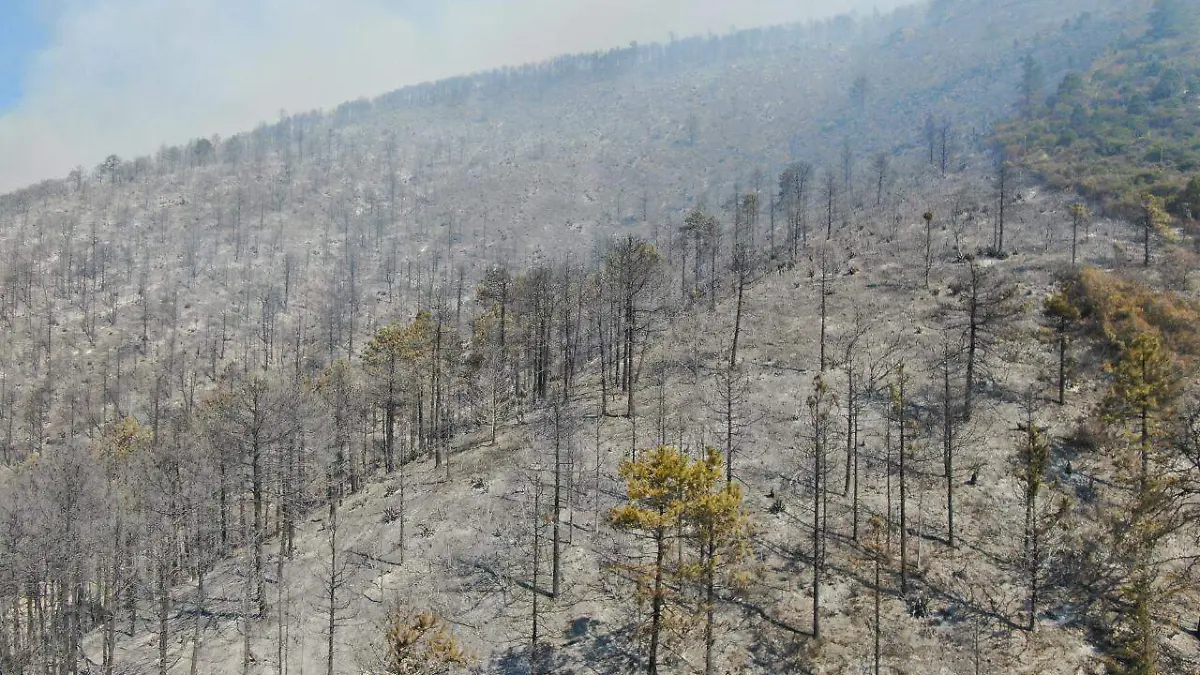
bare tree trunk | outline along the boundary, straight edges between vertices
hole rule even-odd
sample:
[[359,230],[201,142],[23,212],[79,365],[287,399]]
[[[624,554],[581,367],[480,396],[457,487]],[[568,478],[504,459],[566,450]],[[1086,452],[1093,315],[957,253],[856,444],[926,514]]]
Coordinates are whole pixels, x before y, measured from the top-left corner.
[[593,503],[593,515],[592,536],[594,542],[599,537],[601,520],[600,512],[601,508],[601,434],[605,417],[601,416],[597,421],[594,450]]
[[1003,251],[1004,243],[1005,211],[1007,199],[1008,168],[1006,163],[1002,162],[998,169],[998,177],[999,197],[997,226],[994,236],[993,248],[996,255],[1001,255]]
[[1058,337],[1058,350],[1059,354],[1058,367],[1058,403],[1060,406],[1065,405],[1065,386],[1066,364],[1066,349],[1067,345],[1066,330],[1066,317],[1059,318]]
[[540,675],[539,642],[539,590],[538,586],[540,562],[540,513],[541,485],[540,478],[535,478],[533,511],[532,516],[532,537],[533,549],[532,553],[531,606],[531,626],[529,658],[531,675]]
[[907,550],[906,491],[906,419],[905,378],[901,369],[899,380],[898,424],[899,438],[898,452],[899,482],[899,513],[901,594],[907,596],[908,589]]
[[396,354],[391,354],[390,358],[388,378],[388,388],[384,419],[385,428],[384,449],[385,471],[390,474],[395,470],[394,445],[394,436],[396,409],[395,388]]
[[636,411],[634,405],[634,372],[636,315],[632,295],[627,299],[626,314],[625,371],[627,402],[627,413],[631,420],[635,417]]
[[705,657],[705,675],[713,675],[715,668],[714,656],[715,636],[714,628],[715,624],[715,586],[716,544],[714,535],[711,531],[705,541],[703,566],[705,574],[705,624],[704,635]]
[[560,593],[561,568],[560,563],[561,548],[560,543],[560,527],[562,511],[562,478],[561,474],[562,462],[561,452],[562,440],[562,410],[561,403],[556,402],[553,411],[555,428],[554,433],[554,486],[552,515],[553,519],[552,528],[552,575],[551,598],[558,598]]
[[[326,528],[329,534],[329,549],[328,566],[321,579],[322,604],[317,611],[325,614],[326,648],[325,668],[326,675],[333,675],[335,662],[337,629],[342,626],[347,618],[344,614],[352,602],[343,598],[339,600],[339,593],[346,587],[352,571],[340,555],[338,510],[339,496],[331,493],[328,500],[329,513]],[[287,667],[287,653],[286,649],[282,652],[284,672]],[[286,642],[286,634],[281,634],[281,640]]]
[[743,308],[744,290],[747,282],[748,270],[742,269],[750,263],[743,252],[738,255],[743,256],[742,259],[735,263],[738,284],[737,291],[735,318],[730,355],[730,368],[736,367],[737,361],[737,352],[739,341]]
[[880,551],[875,551],[874,578],[874,648],[873,652],[874,662],[874,675],[880,675],[881,671],[881,570],[882,563]]
[[954,465],[953,461],[954,449],[954,427],[953,408],[951,396],[950,376],[949,349],[943,354],[943,438],[944,468],[946,483],[947,515],[947,539],[949,547],[955,548],[954,509]]
[[664,588],[663,569],[667,545],[665,531],[661,526],[655,533],[656,553],[654,582],[652,596],[650,639],[647,675],[658,675],[658,655],[662,625],[663,602]]
[[[267,610],[266,603],[264,561],[264,549],[266,525],[265,503],[263,485],[262,456],[263,452],[256,430],[252,443],[252,484],[253,516],[253,555],[254,559],[253,578],[250,582],[254,584],[257,614],[259,618],[266,616]],[[262,405],[257,400],[254,405]]]
[[975,364],[978,347],[979,316],[978,281],[977,272],[973,263],[969,269],[972,276],[968,312],[968,335],[965,389],[963,407],[963,420],[969,420],[972,413],[975,368]]
[[121,512],[118,506],[116,517],[113,546],[111,551],[112,559],[112,567],[110,579],[111,587],[108,591],[110,595],[110,603],[106,610],[103,669],[106,675],[113,675],[115,662],[116,630],[117,616],[121,601],[122,567],[120,559],[122,555],[123,519]]
[[1143,243],[1143,266],[1148,267],[1150,263],[1150,247],[1151,233],[1153,226],[1152,218],[1148,213],[1145,217]]
[[399,560],[402,565],[405,561],[406,540],[405,536],[406,516],[406,485],[407,481],[406,470],[408,459],[406,455],[412,453],[413,437],[410,420],[407,445],[408,449],[401,455],[399,465],[398,490],[398,536]]
[[822,533],[821,522],[822,490],[824,486],[821,474],[823,470],[823,449],[819,430],[816,435],[814,465],[813,532],[812,536],[813,556],[812,562],[813,568],[812,587],[813,591],[812,622],[814,639],[819,640],[821,636],[820,611],[820,588],[822,559]]
[[[821,267],[820,292],[821,296],[820,303],[820,321],[819,372],[824,373],[826,369],[826,339],[827,317],[827,290],[828,274],[826,268],[826,261],[822,260]],[[822,249],[822,257],[828,255],[828,247]]]
[[925,240],[924,263],[924,287],[928,290],[930,274],[933,265],[932,246],[932,229],[933,213],[930,211],[925,213]]
[[1077,257],[1077,245],[1078,233],[1079,219],[1077,216],[1073,216],[1072,222],[1071,243],[1071,264],[1073,267],[1076,263]]
[[858,411],[853,411],[854,419],[853,426],[855,439],[853,449],[853,481],[852,504],[852,540],[858,541],[859,523],[859,454],[857,438],[858,436]]
[[242,658],[242,675],[250,675],[250,669],[252,660],[251,645],[251,611],[253,592],[252,580],[248,580],[244,587],[242,602],[243,641]]
[[169,642],[169,615],[171,606],[168,552],[164,550],[160,552],[157,564],[157,586],[159,611],[158,642],[158,669],[159,675],[166,675],[169,665],[167,658],[167,650]]
[[[848,360],[847,364],[846,427],[846,455],[844,473],[844,482],[842,492],[843,498],[847,495],[850,489],[852,474],[853,457],[856,445],[855,432],[855,412],[854,369],[853,362]],[[854,523],[853,528],[854,534],[853,538],[857,539],[857,512],[853,516]]]
[[826,458],[829,420],[825,402],[826,386],[822,376],[818,376],[815,383],[815,392],[807,400],[811,416],[813,451],[813,474],[812,577],[812,622],[814,639],[821,639],[820,607],[820,594],[824,552],[824,540],[827,521],[827,511]]
[[886,547],[889,554],[891,553],[893,522],[892,458],[892,425],[890,418],[886,420],[884,441],[885,449],[885,461],[884,465],[886,506],[885,511],[885,529]]
[[[734,459],[739,449],[734,445],[735,435],[745,426],[745,419],[739,419],[739,407],[745,403],[747,382],[744,378],[740,367],[727,364],[716,373],[716,379],[720,400],[712,409],[719,417],[724,425],[722,442],[725,458],[725,474],[726,488],[732,484]],[[660,401],[661,417],[666,418],[666,385],[665,373],[660,381]],[[665,421],[659,444],[666,444]]]
[[441,366],[442,320],[442,313],[439,307],[437,317],[433,363],[431,395],[431,425],[434,430],[434,441],[435,467],[441,467],[444,460],[442,438],[443,433],[440,416],[441,400]]
[[606,342],[605,335],[605,331],[601,317],[601,310],[596,309],[596,323],[598,338],[598,344],[601,368],[600,373],[601,397],[601,418],[608,416],[607,404],[608,398],[607,371],[605,364],[607,363],[605,346]]
[[201,567],[197,572],[196,601],[194,610],[196,615],[193,631],[192,642],[192,648],[190,660],[189,675],[198,675],[202,644],[202,634],[205,610],[205,579],[206,571]]
[[285,635],[285,625],[287,610],[284,605],[285,567],[285,546],[287,538],[282,532],[279,537],[276,570],[276,647],[277,671],[278,675],[284,675],[287,669],[285,646],[286,642]]

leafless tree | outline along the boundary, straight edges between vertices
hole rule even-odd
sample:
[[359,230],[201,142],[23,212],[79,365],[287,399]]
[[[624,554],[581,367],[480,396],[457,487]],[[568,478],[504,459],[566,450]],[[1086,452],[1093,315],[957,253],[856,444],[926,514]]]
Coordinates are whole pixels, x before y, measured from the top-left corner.
[[1024,310],[1019,298],[1017,285],[1003,276],[996,268],[987,266],[972,258],[968,260],[966,272],[950,289],[955,299],[941,308],[948,316],[949,326],[962,331],[966,351],[963,417],[968,420],[972,413],[977,373],[981,359],[989,355],[1004,335],[1010,325]]
[[336,652],[336,635],[339,628],[345,625],[350,618],[349,612],[354,600],[345,596],[345,589],[353,576],[353,569],[342,553],[338,539],[339,528],[337,499],[330,499],[328,503],[328,514],[325,527],[328,537],[328,557],[324,564],[320,578],[322,593],[320,602],[315,609],[320,614],[325,616],[326,658],[326,675],[331,675],[335,672]]
[[800,248],[807,247],[808,237],[807,215],[810,188],[814,170],[811,164],[799,162],[788,166],[780,176],[778,202],[786,215],[788,226],[788,236],[790,257],[794,261]]

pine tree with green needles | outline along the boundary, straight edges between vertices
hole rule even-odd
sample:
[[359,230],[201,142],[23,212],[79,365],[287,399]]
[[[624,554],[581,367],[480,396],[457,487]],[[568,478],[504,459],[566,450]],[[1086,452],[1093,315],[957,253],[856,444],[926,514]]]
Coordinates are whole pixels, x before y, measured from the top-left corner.
[[[646,663],[648,675],[658,674],[663,631],[673,620],[686,618],[687,603],[678,590],[684,581],[699,580],[704,598],[702,603],[705,625],[706,672],[712,672],[712,651],[716,637],[714,620],[715,592],[718,577],[727,566],[744,555],[747,533],[739,486],[723,486],[722,475],[723,460],[718,450],[708,448],[703,458],[693,460],[677,448],[662,446],[640,453],[637,459],[623,461],[618,472],[626,484],[627,502],[610,511],[610,520],[617,529],[640,535],[653,549],[653,562],[628,566],[637,581],[638,600],[649,600],[650,614],[647,630],[649,641]],[[697,542],[700,553],[698,561],[673,566],[667,556],[682,536]]]
[[1065,285],[1061,284],[1043,303],[1042,314],[1045,328],[1058,353],[1057,380],[1057,401],[1059,405],[1065,405],[1065,386],[1067,378],[1067,350],[1069,345],[1071,328],[1074,323],[1080,319],[1080,311],[1070,300]]
[[1178,388],[1179,380],[1171,354],[1163,345],[1160,338],[1155,333],[1143,332],[1122,344],[1118,360],[1106,365],[1105,370],[1111,375],[1112,381],[1103,402],[1104,418],[1111,424],[1132,424],[1137,437],[1137,446],[1140,457],[1140,480],[1144,483],[1149,480],[1151,448],[1158,421],[1168,411]]

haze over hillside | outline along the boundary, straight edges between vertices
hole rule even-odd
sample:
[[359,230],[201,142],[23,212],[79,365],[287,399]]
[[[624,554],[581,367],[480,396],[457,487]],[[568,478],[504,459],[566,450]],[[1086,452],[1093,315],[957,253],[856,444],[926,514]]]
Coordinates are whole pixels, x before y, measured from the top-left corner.
[[233,31],[216,23],[225,2],[185,10],[140,0],[50,6],[57,35],[32,69],[26,97],[0,119],[0,184],[86,164],[0,196],[0,617],[0,675],[551,673],[1192,673],[1200,671],[1200,397],[1200,305],[1196,293],[1200,133],[1177,114],[1200,106],[1200,10],[1188,0],[945,0],[838,16],[824,3],[452,2],[433,12],[419,3],[237,3],[249,20]]
[[[280,110],[297,112],[330,107],[363,96],[375,96],[399,86],[551,58],[558,55],[708,33],[824,18],[840,13],[888,11],[905,0],[706,1],[607,2],[522,0],[518,2],[375,0],[277,2],[270,0],[168,3],[139,0],[106,0],[90,3],[44,3],[21,17],[24,0],[15,6],[0,39],[31,46],[11,53],[11,65],[0,66],[0,81],[11,76],[20,82],[13,102],[0,113],[0,193],[42,179],[62,176],[78,163],[91,168],[109,154],[130,157],[154,152],[162,143],[177,144],[197,136],[228,135],[277,118]],[[32,39],[18,33],[22,29],[37,35]]]

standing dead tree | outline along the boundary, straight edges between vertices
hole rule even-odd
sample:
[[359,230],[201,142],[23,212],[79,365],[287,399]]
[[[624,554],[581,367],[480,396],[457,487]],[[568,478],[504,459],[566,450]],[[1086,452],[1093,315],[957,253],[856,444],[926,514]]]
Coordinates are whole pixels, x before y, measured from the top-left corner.
[[898,355],[907,337],[900,332],[891,332],[889,340],[873,340],[875,333],[870,330],[878,309],[869,305],[856,307],[851,325],[837,341],[838,364],[846,373],[845,415],[846,427],[846,450],[842,494],[851,493],[851,537],[857,542],[860,532],[860,461],[861,449],[866,443],[861,434],[862,425],[861,416],[871,401],[879,399],[881,393],[886,393],[887,384],[898,367]]
[[754,425],[762,417],[745,408],[752,389],[752,385],[744,367],[727,364],[713,371],[713,388],[714,394],[707,402],[707,406],[718,418],[725,447],[725,480],[727,485],[731,485],[734,477],[734,456],[740,452],[736,442],[743,432]]
[[778,203],[783,209],[787,219],[789,256],[794,261],[800,248],[806,248],[808,243],[808,205],[814,169],[812,165],[804,162],[790,164],[782,173],[779,180],[779,192]]
[[924,239],[925,239],[924,248],[924,287],[928,290],[930,273],[933,265],[932,238],[932,225],[935,215],[932,210],[928,210],[922,215],[925,222]]
[[867,331],[866,315],[860,310],[856,310],[851,327],[839,338],[837,347],[839,364],[846,374],[845,405],[845,419],[846,423],[845,436],[846,448],[842,497],[848,496],[853,483],[852,510],[852,539],[857,540],[858,535],[859,457],[859,443],[860,417],[863,406],[862,399],[859,395],[863,374],[860,369],[863,357],[859,350],[865,346]]
[[810,254],[809,259],[810,264],[809,277],[815,281],[819,295],[820,334],[819,339],[819,372],[825,372],[830,362],[827,357],[828,300],[833,294],[832,285],[840,272],[843,261],[838,252],[838,247],[836,243],[827,240],[818,244]]
[[902,364],[897,371],[895,381],[891,391],[893,413],[898,435],[899,524],[900,544],[900,556],[899,560],[901,587],[901,595],[907,598],[908,594],[908,542],[906,465],[909,455],[909,437],[908,432],[911,425],[908,411],[909,401],[906,390],[907,378]]
[[736,297],[733,332],[729,354],[729,364],[731,368],[736,366],[739,342],[741,334],[746,290],[753,280],[754,270],[754,262],[750,247],[744,244],[736,244],[731,267],[734,277]]
[[886,153],[882,152],[876,154],[872,162],[872,166],[876,190],[876,200],[875,205],[877,208],[882,206],[885,186],[889,177],[890,169],[890,156]]
[[955,454],[960,440],[958,436],[961,419],[961,413],[955,388],[952,383],[957,374],[956,369],[958,358],[962,352],[961,337],[950,333],[944,333],[941,347],[936,357],[936,367],[940,381],[940,409],[941,439],[943,466],[943,476],[945,480],[947,513],[947,545],[953,549],[956,545],[956,539],[954,519],[955,509],[955,489],[956,481]]
[[995,183],[997,203],[997,213],[994,221],[993,234],[990,250],[991,255],[998,257],[1004,257],[1004,239],[1006,220],[1006,209],[1011,198],[1012,187],[1011,164],[1006,158],[1000,158],[996,164],[996,178]]
[[821,638],[820,599],[822,576],[825,567],[826,539],[828,524],[828,449],[831,442],[833,410],[836,400],[822,376],[818,375],[813,384],[813,392],[807,399],[809,435],[807,440],[813,457],[812,472],[812,596],[813,600],[812,613],[813,636],[816,640]]
[[1026,630],[1034,631],[1050,544],[1048,540],[1053,529],[1066,527],[1068,504],[1067,498],[1054,495],[1049,484],[1050,446],[1045,437],[1045,430],[1036,423],[1034,412],[1036,399],[1031,390],[1025,397],[1025,421],[1017,426],[1022,438],[1017,447],[1013,473],[1021,492],[1024,509],[1024,518],[1021,554],[1021,567],[1024,572],[1027,595],[1027,611]]
[[968,420],[972,414],[977,374],[984,360],[1004,337],[1010,324],[1025,311],[1018,293],[1019,288],[994,267],[985,265],[973,258],[968,258],[967,270],[961,279],[951,285],[950,292],[954,300],[942,305],[941,312],[948,317],[948,327],[960,330],[963,335],[966,354],[963,417]]
[[630,236],[616,243],[605,256],[605,272],[608,279],[606,286],[612,290],[619,305],[622,329],[621,348],[623,357],[621,387],[627,398],[627,416],[633,419],[635,415],[635,397],[636,375],[640,367],[639,358],[642,338],[648,331],[653,308],[649,304],[657,290],[657,282],[662,266],[662,257],[654,247],[644,240]]
[[338,539],[339,529],[337,499],[330,499],[328,503],[328,516],[326,524],[329,545],[328,558],[323,568],[320,580],[322,593],[321,600],[315,610],[325,618],[326,656],[326,675],[333,675],[335,671],[336,653],[336,632],[351,618],[347,613],[353,603],[353,598],[347,597],[344,591],[351,579],[353,572],[342,553]]

